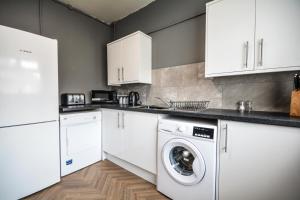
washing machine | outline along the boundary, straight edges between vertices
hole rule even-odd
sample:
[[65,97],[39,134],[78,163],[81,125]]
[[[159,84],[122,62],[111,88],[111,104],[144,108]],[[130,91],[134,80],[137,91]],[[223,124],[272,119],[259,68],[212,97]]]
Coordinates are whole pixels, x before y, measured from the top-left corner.
[[216,175],[217,131],[217,127],[216,123],[203,121],[175,118],[159,119],[158,131],[157,180],[157,190],[172,199],[177,200],[215,200],[216,196]]

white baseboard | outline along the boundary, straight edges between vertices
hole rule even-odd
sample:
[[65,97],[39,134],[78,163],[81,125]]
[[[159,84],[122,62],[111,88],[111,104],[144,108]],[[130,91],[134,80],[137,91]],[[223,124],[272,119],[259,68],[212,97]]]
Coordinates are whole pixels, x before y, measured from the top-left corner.
[[136,166],[132,164],[118,158],[114,156],[104,152],[103,160],[104,159],[106,159],[129,171],[129,172],[133,173],[147,181],[155,185],[156,185],[156,175],[151,173]]

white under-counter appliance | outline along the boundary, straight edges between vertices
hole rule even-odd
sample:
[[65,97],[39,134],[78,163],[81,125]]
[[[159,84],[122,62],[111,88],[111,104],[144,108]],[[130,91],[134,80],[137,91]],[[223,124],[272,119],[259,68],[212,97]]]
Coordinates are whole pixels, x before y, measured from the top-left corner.
[[196,200],[200,199],[207,200],[215,200],[216,178],[216,153],[217,145],[216,141],[217,133],[217,126],[213,123],[196,120],[189,120],[177,118],[168,118],[159,120],[158,131],[157,174],[157,190],[169,197],[175,200],[180,200],[184,199],[191,200]]
[[6,200],[13,199],[19,199],[36,192],[60,181],[59,138],[59,126],[58,121],[59,117],[58,108],[58,70],[57,47],[57,41],[37,35],[0,25],[0,114],[0,193],[0,199]]
[[60,133],[61,155],[61,176],[64,176],[101,160],[102,156],[101,133],[101,111],[92,111],[90,112],[86,112],[66,113],[60,114]]

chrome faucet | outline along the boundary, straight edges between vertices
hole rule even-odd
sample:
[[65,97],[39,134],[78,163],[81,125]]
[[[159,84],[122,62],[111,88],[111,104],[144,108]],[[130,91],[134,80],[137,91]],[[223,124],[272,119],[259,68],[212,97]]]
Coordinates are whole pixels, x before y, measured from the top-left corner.
[[171,103],[169,101],[165,101],[165,100],[159,97],[153,97],[159,100],[165,104],[170,108],[171,108]]

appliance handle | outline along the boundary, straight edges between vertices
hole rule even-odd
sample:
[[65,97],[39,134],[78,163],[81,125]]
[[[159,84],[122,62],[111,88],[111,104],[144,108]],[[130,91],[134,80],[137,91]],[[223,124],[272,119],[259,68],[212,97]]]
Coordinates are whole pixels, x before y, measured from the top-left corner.
[[245,46],[245,59],[244,64],[245,68],[248,68],[248,64],[249,50],[249,41],[246,41]]
[[228,147],[228,124],[225,124],[224,128],[223,126],[223,130],[225,130],[225,140],[223,149],[225,153],[227,153]]
[[118,81],[120,81],[120,68],[118,68]]
[[124,120],[125,116],[124,112],[122,112],[122,119],[123,125],[123,129],[125,129],[125,118]]
[[60,122],[61,127],[70,127],[70,126],[86,124],[93,123],[101,120],[98,117],[94,115],[95,116],[91,116],[80,119],[76,118],[78,119],[74,119],[70,118],[72,119],[65,118],[62,120]]
[[118,123],[117,127],[120,128],[120,113],[118,111],[118,121],[117,119]]
[[264,40],[263,37],[260,41],[260,58],[259,65],[262,66],[263,66],[263,52],[264,44]]
[[66,127],[66,152],[68,156],[69,154],[69,141],[68,130]]
[[159,132],[164,133],[172,133],[173,131],[166,129],[159,129]]
[[198,177],[200,174],[200,170],[199,166],[200,164],[199,159],[197,156],[192,165],[192,167],[196,176]]

